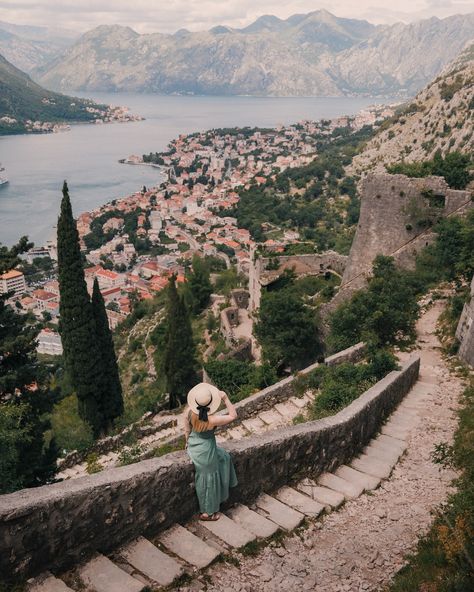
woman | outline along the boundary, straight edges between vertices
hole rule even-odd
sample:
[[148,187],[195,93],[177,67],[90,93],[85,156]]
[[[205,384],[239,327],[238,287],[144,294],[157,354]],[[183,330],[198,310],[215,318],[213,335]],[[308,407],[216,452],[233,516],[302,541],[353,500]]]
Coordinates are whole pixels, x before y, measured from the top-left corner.
[[[205,383],[201,383],[192,388],[187,397],[189,408],[185,412],[185,434],[187,451],[195,467],[195,486],[200,508],[200,520],[207,521],[214,521],[219,519],[220,515],[218,511],[221,503],[227,499],[229,494],[229,487],[237,486],[237,480],[230,454],[217,446],[214,432],[216,427],[227,425],[237,418],[236,411],[225,392],[218,390],[215,386]],[[225,403],[228,415],[213,415],[219,408],[221,401]]]

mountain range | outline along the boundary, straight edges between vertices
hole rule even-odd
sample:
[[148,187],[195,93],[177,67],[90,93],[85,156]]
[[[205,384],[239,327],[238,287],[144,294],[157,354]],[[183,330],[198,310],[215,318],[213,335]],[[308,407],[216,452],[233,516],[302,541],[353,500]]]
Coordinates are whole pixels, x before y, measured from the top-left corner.
[[69,30],[35,26],[17,25],[0,21],[0,53],[10,62],[23,71],[29,72],[34,68],[45,64],[60,54],[77,40],[81,34]]
[[294,15],[285,20],[269,15],[263,16],[247,27],[240,29],[218,26],[204,32],[192,32],[182,29],[171,35],[158,33],[141,35],[130,28],[116,25],[98,27],[86,33],[52,60],[35,68],[31,75],[46,87],[59,90],[124,91],[191,94],[237,94],[291,96],[334,96],[358,94],[383,95],[413,95],[440,72],[474,37],[474,14],[456,15],[442,19],[435,17],[408,24],[374,25],[364,20],[338,18],[324,9],[306,14]]

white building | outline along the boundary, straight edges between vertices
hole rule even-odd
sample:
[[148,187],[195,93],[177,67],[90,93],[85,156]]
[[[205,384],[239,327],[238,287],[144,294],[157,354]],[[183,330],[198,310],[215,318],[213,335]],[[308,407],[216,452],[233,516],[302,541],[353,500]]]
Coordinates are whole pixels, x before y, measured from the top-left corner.
[[39,333],[38,337],[38,341],[37,352],[41,354],[56,355],[62,355],[63,349],[60,334],[50,329],[46,328]]
[[10,292],[12,292],[14,297],[24,294],[26,290],[26,286],[25,279],[23,273],[17,270],[11,270],[1,275],[0,276],[0,293],[3,294]]
[[152,230],[157,231],[161,230],[163,226],[163,222],[162,220],[161,213],[157,211],[152,211],[149,216],[149,220],[151,227]]

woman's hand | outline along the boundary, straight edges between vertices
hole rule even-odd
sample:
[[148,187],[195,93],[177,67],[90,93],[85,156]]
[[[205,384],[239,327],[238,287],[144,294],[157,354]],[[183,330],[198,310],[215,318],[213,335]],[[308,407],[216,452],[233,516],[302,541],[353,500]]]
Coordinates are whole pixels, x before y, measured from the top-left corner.
[[227,398],[227,394],[223,391],[219,391],[219,394],[221,398],[221,401],[223,401]]

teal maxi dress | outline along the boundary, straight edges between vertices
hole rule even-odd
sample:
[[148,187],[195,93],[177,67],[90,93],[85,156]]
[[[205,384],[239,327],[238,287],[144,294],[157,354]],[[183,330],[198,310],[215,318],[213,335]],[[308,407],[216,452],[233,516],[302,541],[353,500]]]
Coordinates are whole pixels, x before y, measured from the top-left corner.
[[188,441],[188,447],[187,452],[195,467],[195,487],[201,513],[212,514],[219,511],[220,504],[229,498],[229,487],[235,487],[238,482],[230,454],[217,446],[215,436],[214,429],[201,432],[191,431]]

